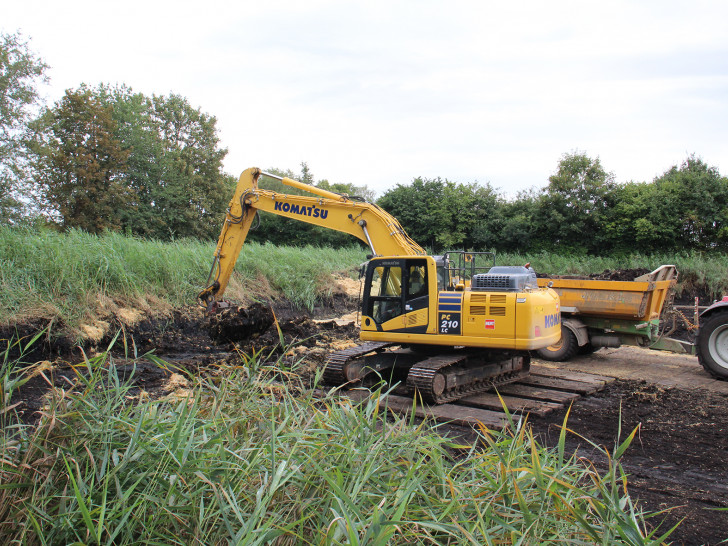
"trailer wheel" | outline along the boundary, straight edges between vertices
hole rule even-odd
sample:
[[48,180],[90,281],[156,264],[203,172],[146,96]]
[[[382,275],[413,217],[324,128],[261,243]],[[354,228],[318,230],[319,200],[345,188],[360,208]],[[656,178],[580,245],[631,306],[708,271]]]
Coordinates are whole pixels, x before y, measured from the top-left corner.
[[722,379],[728,379],[728,312],[720,312],[708,318],[700,327],[697,346],[697,355],[699,361],[706,371],[715,377]]
[[561,339],[555,344],[535,351],[539,357],[545,360],[554,361],[566,361],[573,357],[578,351],[579,347],[574,333],[568,328],[562,325],[561,330]]

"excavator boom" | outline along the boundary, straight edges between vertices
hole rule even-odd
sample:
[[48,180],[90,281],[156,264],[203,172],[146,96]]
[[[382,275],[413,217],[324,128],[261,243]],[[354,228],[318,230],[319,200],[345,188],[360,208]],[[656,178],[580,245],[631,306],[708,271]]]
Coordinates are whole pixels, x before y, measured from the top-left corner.
[[[242,173],[231,201],[217,246],[207,288],[200,293],[199,298],[208,307],[216,300],[220,299],[224,293],[238,257],[257,212],[262,211],[267,212],[350,234],[360,239],[368,245],[373,256],[426,255],[425,251],[409,237],[396,219],[375,204],[361,201],[287,178],[265,173],[256,168],[249,168]],[[310,196],[287,194],[259,188],[257,179],[262,175],[278,179],[285,185],[309,192]]]
[[[207,286],[198,297],[212,312],[224,293],[236,262],[257,213],[266,212],[350,234],[365,242],[371,250],[364,278],[361,314],[361,345],[330,355],[325,365],[324,380],[339,385],[362,382],[366,377],[383,373],[402,382],[429,402],[442,403],[513,381],[529,373],[529,351],[557,343],[561,331],[558,295],[549,288],[538,288],[535,272],[528,267],[488,267],[478,272],[474,264],[479,253],[459,252],[431,257],[409,237],[397,220],[377,205],[292,180],[271,175],[252,167],[242,173],[230,204],[217,246]],[[283,184],[305,191],[311,195],[287,194],[257,187],[262,174],[280,179]],[[451,268],[450,254],[460,254],[460,262],[471,264],[468,276],[465,267]]]

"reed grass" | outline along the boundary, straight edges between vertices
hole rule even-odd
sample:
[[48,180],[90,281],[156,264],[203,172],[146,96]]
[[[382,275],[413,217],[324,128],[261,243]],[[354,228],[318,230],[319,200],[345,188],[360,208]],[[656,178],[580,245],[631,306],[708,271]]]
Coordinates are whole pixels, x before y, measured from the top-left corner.
[[565,256],[549,253],[526,254],[512,253],[502,253],[497,256],[498,265],[509,265],[530,263],[538,273],[544,273],[552,275],[588,275],[594,273],[601,273],[607,270],[634,269],[646,269],[653,270],[665,264],[675,265],[679,275],[676,289],[679,294],[685,291],[691,291],[697,288],[716,298],[728,294],[728,255],[721,253],[695,252],[669,254],[656,253],[652,254],[635,253],[617,256]]
[[[30,317],[57,317],[72,327],[94,313],[100,299],[132,301],[151,297],[176,307],[195,303],[195,298],[206,282],[215,247],[214,243],[189,240],[166,242],[139,239],[112,233],[100,236],[74,231],[63,234],[48,230],[34,230],[0,227],[0,324]],[[236,284],[243,289],[232,297],[256,297],[263,288],[286,297],[296,306],[312,309],[316,303],[330,295],[332,273],[352,270],[366,258],[364,252],[357,246],[339,249],[314,247],[281,247],[252,243],[246,244],[236,267]]]
[[601,447],[609,467],[600,474],[587,461],[565,454],[565,427],[556,448],[541,447],[527,426],[513,422],[505,433],[479,428],[477,443],[468,447],[455,445],[444,437],[433,423],[392,416],[385,420],[386,398],[377,391],[361,406],[332,396],[313,398],[313,391],[293,394],[294,376],[285,384],[273,382],[281,364],[253,354],[210,378],[197,378],[198,384],[185,398],[145,399],[133,386],[133,376],[122,377],[108,351],[76,366],[76,384],[66,389],[54,388],[37,427],[6,426],[0,439],[0,542],[24,544],[502,544],[659,544],[667,538],[646,530],[645,515],[629,496],[619,457],[628,447],[635,432],[609,451]]
[[[0,230],[0,325],[36,318],[54,319],[71,330],[77,329],[82,322],[98,315],[104,298],[123,305],[154,307],[158,304],[176,307],[193,304],[198,292],[205,286],[214,250],[214,243],[189,240],[166,242],[139,239],[112,233],[100,236],[74,231],[62,234],[49,230],[35,230],[2,226]],[[352,274],[365,259],[365,251],[359,246],[334,249],[326,247],[282,247],[265,244],[249,243],[244,246],[226,297],[243,302],[282,295],[298,307],[311,309],[331,295],[333,273]],[[530,262],[539,273],[580,275],[602,272],[607,269],[642,268],[652,269],[667,263],[676,265],[680,274],[678,292],[698,287],[716,298],[728,292],[728,255],[695,252],[675,255],[648,255],[636,253],[619,257],[562,256],[546,253],[524,255],[515,253],[498,255],[497,264],[510,265]]]

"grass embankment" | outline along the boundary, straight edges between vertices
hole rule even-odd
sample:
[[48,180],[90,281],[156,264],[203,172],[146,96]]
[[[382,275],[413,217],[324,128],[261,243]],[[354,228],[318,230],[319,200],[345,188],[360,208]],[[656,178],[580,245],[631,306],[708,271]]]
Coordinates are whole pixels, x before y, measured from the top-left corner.
[[716,298],[728,293],[728,255],[720,253],[710,254],[698,252],[672,254],[646,254],[634,253],[630,255],[616,257],[580,256],[564,256],[548,253],[523,255],[517,253],[499,254],[496,259],[499,265],[521,264],[530,262],[537,272],[553,275],[584,275],[624,269],[646,269],[653,270],[662,265],[675,265],[679,275],[677,290],[678,294],[683,291],[692,292],[696,289],[704,292]]
[[[171,242],[147,241],[115,234],[96,236],[76,231],[62,234],[47,230],[40,231],[0,227],[0,325],[36,318],[57,319],[70,331],[77,331],[82,322],[113,313],[119,307],[132,307],[148,312],[155,308],[178,307],[191,304],[206,282],[215,246],[213,242],[186,240]],[[281,247],[251,243],[245,245],[226,295],[230,299],[244,301],[282,295],[299,307],[312,309],[317,302],[329,295],[332,287],[332,272],[351,271],[364,260],[366,252],[358,246],[337,249],[317,247]],[[601,272],[607,269],[643,268],[652,269],[667,263],[675,264],[681,274],[678,290],[698,287],[716,297],[728,292],[728,256],[697,253],[675,255],[634,255],[618,258],[588,257],[567,257],[545,253],[536,255],[498,254],[497,261],[500,265],[531,263],[538,272],[581,275]]]
[[[147,307],[156,304],[177,307],[194,303],[197,295],[204,286],[211,266],[215,243],[186,240],[171,242],[147,241],[115,234],[97,236],[77,231],[62,234],[47,230],[37,231],[0,227],[0,324],[36,317],[58,317],[71,328],[100,312],[100,307],[114,304]],[[239,300],[281,294],[299,307],[312,309],[317,300],[331,293],[331,273],[348,270],[365,260],[365,252],[356,247],[337,249],[314,247],[281,247],[251,243],[246,244],[236,266],[237,274],[226,295]]]
[[24,544],[479,544],[653,544],[659,542],[645,531],[644,517],[629,498],[619,457],[634,435],[605,455],[609,468],[601,475],[586,461],[564,452],[564,432],[556,448],[543,448],[522,425],[514,424],[512,430],[502,433],[480,429],[473,447],[455,446],[431,425],[401,418],[381,419],[384,407],[376,392],[368,403],[357,407],[335,398],[315,399],[309,390],[295,396],[287,389],[296,384],[293,375],[285,385],[271,381],[273,374],[285,373],[277,362],[266,364],[256,355],[219,372],[224,380],[202,379],[182,398],[144,402],[119,376],[110,356],[103,354],[78,366],[78,385],[65,390],[54,388],[48,407],[35,429],[6,424],[0,437],[0,542]]

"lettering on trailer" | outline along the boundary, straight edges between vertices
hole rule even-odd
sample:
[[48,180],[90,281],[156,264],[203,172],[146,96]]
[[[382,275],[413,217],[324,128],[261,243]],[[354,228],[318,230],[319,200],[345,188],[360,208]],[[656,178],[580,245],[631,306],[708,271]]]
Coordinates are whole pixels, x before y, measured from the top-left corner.
[[554,314],[546,315],[545,318],[545,327],[548,328],[556,326],[560,324],[560,313],[556,313]]
[[308,207],[303,205],[293,204],[285,202],[275,201],[274,210],[292,214],[296,214],[316,218],[326,219],[329,211],[315,206]]

